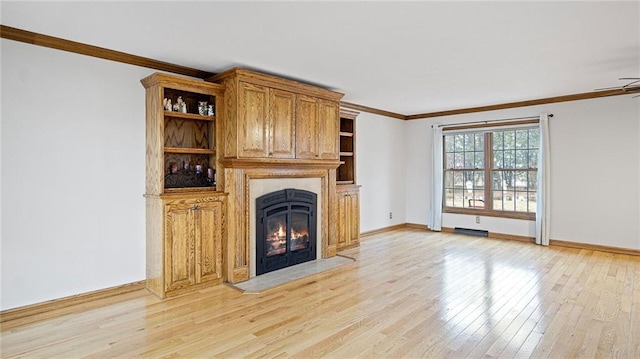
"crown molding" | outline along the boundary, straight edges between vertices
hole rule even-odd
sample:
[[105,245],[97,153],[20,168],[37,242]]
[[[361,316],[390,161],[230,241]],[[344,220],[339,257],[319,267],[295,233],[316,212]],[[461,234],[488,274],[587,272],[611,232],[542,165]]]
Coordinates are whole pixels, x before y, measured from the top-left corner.
[[108,60],[174,73],[197,78],[206,78],[214,75],[213,73],[187,67],[160,61],[126,53],[77,42],[11,27],[0,24],[0,38],[2,38],[55,49]]

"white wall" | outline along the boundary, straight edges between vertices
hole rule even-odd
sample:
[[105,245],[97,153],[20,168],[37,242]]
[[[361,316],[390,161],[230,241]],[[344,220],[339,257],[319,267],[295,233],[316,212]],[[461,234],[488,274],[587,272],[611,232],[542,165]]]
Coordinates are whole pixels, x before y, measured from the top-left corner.
[[[405,168],[404,121],[366,113],[362,113],[357,117],[356,128],[357,181],[361,186],[360,214],[361,220],[361,232],[365,232],[407,222],[406,221],[405,184]],[[393,219],[389,218],[389,212],[393,212]]]
[[152,72],[151,70],[25,44],[3,39],[1,43],[2,94],[1,169],[2,173],[1,284],[0,309],[4,310],[145,279],[145,208],[143,199],[145,175],[144,89],[139,80]]
[[[431,123],[456,123],[537,115],[541,112],[553,113],[554,117],[550,121],[551,171],[551,215],[550,234],[552,239],[635,249],[640,249],[640,101],[629,96],[614,97],[570,102],[412,121],[406,126],[407,182],[407,222],[426,224],[429,197],[428,193],[431,133]],[[443,226],[483,229],[495,232],[527,236],[534,236],[533,222],[527,221],[482,217],[480,226],[476,224],[473,216],[445,214],[443,218]]]

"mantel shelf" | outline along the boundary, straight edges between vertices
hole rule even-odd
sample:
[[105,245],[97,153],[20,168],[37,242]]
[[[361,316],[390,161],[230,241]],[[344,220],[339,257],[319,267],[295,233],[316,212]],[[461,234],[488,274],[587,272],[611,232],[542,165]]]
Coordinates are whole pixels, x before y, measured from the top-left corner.
[[187,119],[193,120],[208,121],[215,121],[215,116],[208,116],[196,114],[186,113],[171,111],[164,111],[164,113],[165,117],[169,117]]

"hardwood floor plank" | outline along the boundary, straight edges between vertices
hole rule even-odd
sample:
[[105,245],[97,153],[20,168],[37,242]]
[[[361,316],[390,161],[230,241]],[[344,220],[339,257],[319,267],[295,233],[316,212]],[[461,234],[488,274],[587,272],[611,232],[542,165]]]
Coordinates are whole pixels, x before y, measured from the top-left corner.
[[640,359],[640,257],[561,247],[543,247],[523,242],[412,230],[398,230],[367,236],[358,247],[340,253],[357,259],[340,270],[317,275],[257,294],[243,294],[225,284],[161,301],[144,290],[128,293],[1,323],[0,346],[2,358],[35,357],[60,358],[122,358],[145,357],[191,358],[198,357],[241,358],[445,358],[627,357]]

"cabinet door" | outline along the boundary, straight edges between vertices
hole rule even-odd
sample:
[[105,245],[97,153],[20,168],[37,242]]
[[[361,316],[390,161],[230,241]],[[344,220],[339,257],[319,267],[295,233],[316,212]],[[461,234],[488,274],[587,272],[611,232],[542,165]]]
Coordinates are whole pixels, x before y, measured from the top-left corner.
[[181,204],[177,204],[167,205],[165,209],[165,291],[179,289],[194,284],[195,279],[193,273],[194,234],[193,221],[193,212],[191,203]]
[[269,94],[269,127],[270,131],[269,140],[270,141],[269,156],[276,158],[295,158],[295,133],[296,129],[295,122],[295,94],[287,91],[270,89]]
[[267,115],[268,109],[268,88],[266,87],[240,82],[238,92],[238,157],[268,157],[268,119]]
[[338,206],[337,240],[337,248],[338,250],[347,246],[348,244],[348,238],[349,216],[347,215],[348,211],[348,195],[344,192],[338,192],[337,196]]
[[195,241],[196,245],[195,256],[195,279],[196,283],[200,283],[221,278],[222,276],[222,247],[223,225],[223,206],[222,202],[208,202],[199,204],[195,213]]
[[314,159],[318,158],[318,102],[316,98],[303,95],[298,95],[296,101],[296,140],[295,144],[296,148],[296,158],[303,159]]
[[339,159],[339,106],[337,102],[321,100],[319,102],[318,134],[319,158],[324,159]]
[[355,190],[350,193],[348,198],[349,202],[348,206],[350,211],[347,215],[349,218],[349,222],[348,220],[350,230],[349,237],[349,245],[355,245],[359,243],[360,227],[359,212],[359,191]]

